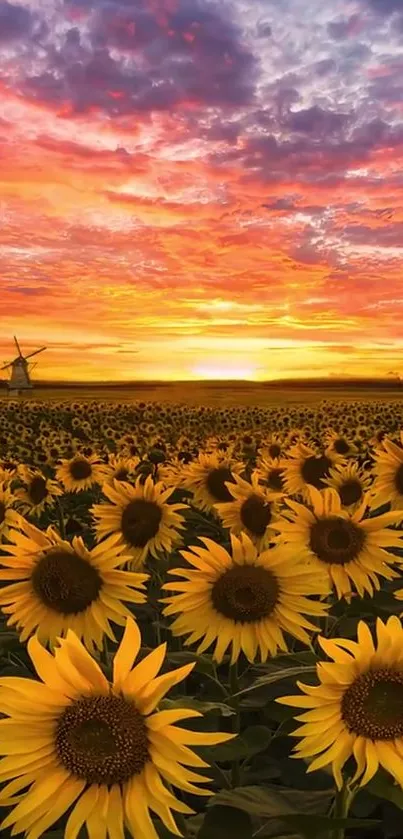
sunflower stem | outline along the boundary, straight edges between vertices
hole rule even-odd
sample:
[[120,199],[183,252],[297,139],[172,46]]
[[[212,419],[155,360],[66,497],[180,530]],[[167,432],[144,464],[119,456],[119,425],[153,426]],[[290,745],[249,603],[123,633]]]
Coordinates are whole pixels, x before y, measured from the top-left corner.
[[[238,695],[239,691],[238,664],[237,666],[237,661],[229,666],[229,687],[231,700],[235,713],[231,718],[232,730],[234,734],[239,734],[241,729],[240,707],[240,703]],[[240,764],[238,760],[233,762],[231,772],[231,783],[233,788],[234,788],[240,785]]]
[[[356,791],[352,791],[346,783],[344,783],[341,790],[337,791],[335,798],[333,810],[333,817],[339,819],[346,819],[348,816],[350,807]],[[345,839],[345,832],[344,828],[337,828],[330,831],[330,835],[331,839]]]
[[60,535],[63,540],[67,539],[66,538],[65,524],[64,519],[62,507],[60,501],[58,497],[56,497],[56,501],[58,513],[59,525]]

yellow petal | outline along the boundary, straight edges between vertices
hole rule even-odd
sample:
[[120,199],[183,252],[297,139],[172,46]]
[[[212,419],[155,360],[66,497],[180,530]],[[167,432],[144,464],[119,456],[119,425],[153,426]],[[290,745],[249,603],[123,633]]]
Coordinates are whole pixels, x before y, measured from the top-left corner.
[[27,835],[27,839],[39,839],[49,827],[61,818],[81,793],[85,786],[85,780],[74,780],[70,777],[57,791],[57,796],[53,805],[34,824]]
[[74,632],[69,629],[65,639],[61,639],[61,645],[59,657],[62,661],[64,658],[76,668],[82,679],[91,684],[91,686],[104,692],[109,692],[109,684],[101,669],[82,644]]
[[76,691],[69,684],[65,682],[57,671],[55,664],[55,659],[43,646],[39,641],[37,636],[34,636],[29,639],[27,646],[28,652],[33,663],[36,671],[39,677],[48,687],[56,692],[60,692],[69,697],[73,697]]
[[127,676],[122,684],[122,691],[128,694],[132,694],[136,696],[145,686],[152,685],[153,681],[160,670],[165,658],[166,652],[167,644],[163,643],[146,656]]
[[115,687],[120,687],[122,683],[128,675],[138,654],[141,643],[141,634],[136,621],[131,618],[127,618],[124,633],[118,648],[114,656],[113,667],[113,681]]
[[123,824],[124,820],[123,813],[123,806],[120,785],[114,784],[109,791],[109,796],[107,818],[107,825],[109,833],[109,839],[125,839],[124,834],[124,829]]
[[172,687],[180,682],[188,676],[195,666],[195,661],[189,664],[156,678],[150,685],[146,686],[144,690],[136,698],[138,709],[145,715],[151,713],[165,695]]
[[80,798],[69,817],[65,829],[65,839],[77,839],[79,833],[86,820],[97,805],[100,787],[92,784],[83,794]]
[[152,730],[157,731],[168,725],[172,725],[176,722],[189,718],[198,717],[203,717],[202,713],[196,710],[183,708],[184,709],[170,710],[165,710],[157,712],[147,719],[147,726]]

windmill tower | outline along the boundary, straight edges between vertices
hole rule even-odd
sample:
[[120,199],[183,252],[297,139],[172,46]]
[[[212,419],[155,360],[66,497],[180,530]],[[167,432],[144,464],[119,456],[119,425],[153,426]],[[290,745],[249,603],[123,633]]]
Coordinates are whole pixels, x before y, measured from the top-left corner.
[[25,356],[22,353],[16,337],[14,335],[14,339],[18,353],[18,356],[12,361],[4,365],[0,370],[11,369],[11,374],[8,386],[10,395],[13,394],[19,395],[20,391],[32,389],[33,385],[30,378],[30,369],[32,369],[32,363],[28,363],[28,359],[40,352],[44,351],[47,347],[43,347]]

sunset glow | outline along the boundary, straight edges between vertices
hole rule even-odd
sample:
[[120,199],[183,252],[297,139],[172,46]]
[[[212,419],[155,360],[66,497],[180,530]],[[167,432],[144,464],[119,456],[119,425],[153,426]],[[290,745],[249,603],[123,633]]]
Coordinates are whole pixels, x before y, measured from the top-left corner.
[[0,363],[15,357],[14,333],[26,353],[46,344],[32,378],[67,380],[194,379],[277,379],[284,377],[403,374],[403,5],[397,0],[138,0],[0,0]]

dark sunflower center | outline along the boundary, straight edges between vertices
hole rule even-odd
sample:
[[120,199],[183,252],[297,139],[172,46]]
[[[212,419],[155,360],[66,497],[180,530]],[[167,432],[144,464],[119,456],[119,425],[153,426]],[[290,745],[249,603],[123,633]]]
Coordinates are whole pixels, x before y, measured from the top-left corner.
[[213,606],[218,613],[236,622],[249,623],[255,622],[267,617],[272,613],[278,600],[279,588],[276,578],[271,572],[261,566],[244,565],[233,567],[222,575],[213,585],[211,593]]
[[82,480],[87,478],[91,476],[92,472],[92,467],[90,463],[85,459],[78,459],[73,461],[70,465],[70,473],[73,479],[78,480]]
[[234,483],[232,473],[228,467],[220,467],[211,470],[207,476],[206,483],[207,488],[211,495],[220,502],[230,502],[234,500],[226,485],[225,487],[225,482],[230,482]]
[[46,498],[47,494],[47,482],[43,477],[39,476],[35,476],[30,482],[28,490],[28,494],[33,504],[39,504]]
[[124,538],[128,544],[134,547],[145,547],[148,541],[154,537],[158,532],[162,516],[162,511],[160,507],[153,502],[140,499],[133,499],[124,509],[122,514],[121,527],[122,533]]
[[115,478],[120,481],[126,481],[129,475],[128,469],[122,468],[115,473]]
[[367,738],[374,740],[391,740],[403,736],[403,672],[386,668],[369,672],[357,678],[343,696],[341,707],[342,717],[350,731]]
[[90,696],[75,701],[65,709],[58,721],[55,734],[55,747],[57,755],[62,765],[77,778],[85,780],[89,784],[122,784],[141,772],[149,759],[149,747],[146,724],[143,717],[133,704],[121,697],[110,694],[106,696]]
[[301,470],[301,475],[306,483],[312,485],[318,489],[324,488],[325,486],[323,479],[328,476],[328,471],[332,464],[331,460],[324,455],[320,456],[310,456],[302,463]]
[[270,457],[275,458],[280,456],[281,452],[281,448],[278,444],[274,443],[269,446],[268,451]]
[[251,494],[242,504],[240,510],[240,518],[245,527],[252,533],[258,536],[263,536],[272,517],[270,503],[266,501],[262,498],[255,494]]
[[89,605],[97,598],[102,585],[102,580],[96,568],[79,556],[59,549],[52,549],[41,557],[34,568],[31,577],[31,584],[40,601],[49,608],[64,615],[78,614],[86,610]]
[[343,455],[348,453],[350,449],[349,443],[343,438],[339,438],[334,441],[333,446],[334,450],[339,454]]
[[361,484],[359,480],[353,479],[349,479],[342,484],[338,487],[338,491],[343,505],[348,506],[353,504],[357,502],[362,499],[363,492]]
[[395,487],[399,494],[403,495],[403,464],[401,464],[396,471],[394,480],[395,482]]
[[331,564],[338,564],[342,565],[352,561],[358,556],[364,544],[365,538],[365,532],[352,522],[335,516],[317,520],[310,528],[310,548],[318,557],[322,561]]
[[0,502],[0,524],[2,524],[5,520],[6,508],[5,504],[1,501]]
[[274,491],[282,491],[284,487],[283,475],[283,471],[280,469],[273,469],[268,473],[266,482],[268,487]]

